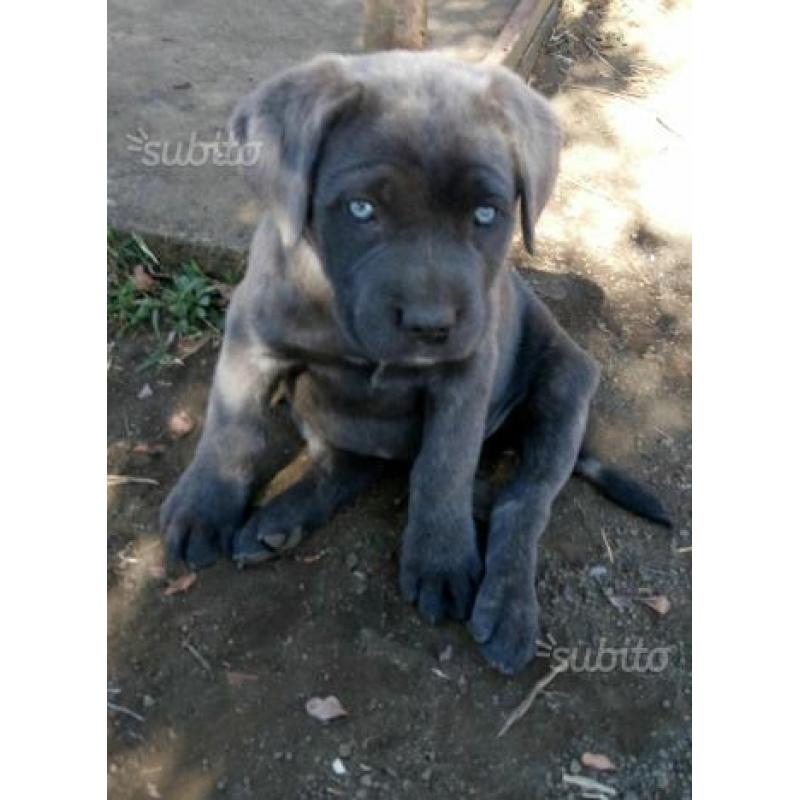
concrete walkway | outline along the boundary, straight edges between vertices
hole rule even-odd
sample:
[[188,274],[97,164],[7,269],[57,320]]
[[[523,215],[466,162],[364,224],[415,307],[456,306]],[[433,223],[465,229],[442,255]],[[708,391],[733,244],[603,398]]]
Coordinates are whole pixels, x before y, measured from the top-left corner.
[[[203,145],[213,143],[222,130],[236,101],[262,80],[284,68],[326,51],[357,52],[360,48],[361,0],[325,0],[319,3],[290,0],[144,0],[137,4],[111,0],[109,11],[108,133],[109,223],[121,229],[139,231],[163,249],[178,245],[183,256],[195,249],[206,258],[215,250],[220,257],[245,252],[259,210],[236,167],[212,164]],[[431,0],[429,7],[430,45],[470,60],[483,59],[497,44],[501,34],[508,36],[507,20],[536,7],[537,2],[508,0]],[[180,166],[191,155],[198,164]]]

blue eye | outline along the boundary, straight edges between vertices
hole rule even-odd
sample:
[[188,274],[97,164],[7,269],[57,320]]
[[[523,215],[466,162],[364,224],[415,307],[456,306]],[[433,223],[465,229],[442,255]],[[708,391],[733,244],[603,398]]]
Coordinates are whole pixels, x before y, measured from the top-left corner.
[[357,220],[361,222],[366,222],[373,218],[375,210],[373,204],[366,200],[360,199],[349,201],[348,208],[349,213]]
[[491,206],[479,206],[474,209],[473,217],[476,224],[483,226],[487,226],[492,224],[496,215],[496,209]]

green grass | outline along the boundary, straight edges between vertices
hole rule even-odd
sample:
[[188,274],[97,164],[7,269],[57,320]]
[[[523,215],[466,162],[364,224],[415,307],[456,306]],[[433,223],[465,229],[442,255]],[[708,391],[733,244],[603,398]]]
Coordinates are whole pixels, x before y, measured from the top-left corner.
[[[155,255],[137,234],[123,236],[109,229],[107,240],[108,285],[107,290],[107,318],[114,334],[123,336],[136,331],[149,330],[156,338],[155,353],[145,362],[144,367],[167,363],[169,348],[178,338],[195,336],[209,331],[218,333],[222,325],[225,300],[220,291],[220,285],[205,274],[195,261],[191,260],[180,265],[176,270],[165,273]],[[140,273],[138,282],[136,276],[137,268]]]

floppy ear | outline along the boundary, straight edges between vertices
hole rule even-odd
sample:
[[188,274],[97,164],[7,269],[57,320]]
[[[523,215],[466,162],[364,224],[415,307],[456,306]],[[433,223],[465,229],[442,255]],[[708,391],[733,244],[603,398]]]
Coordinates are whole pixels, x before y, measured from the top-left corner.
[[239,103],[229,122],[231,136],[244,150],[245,177],[272,214],[285,246],[290,247],[297,243],[304,230],[309,202],[309,184],[316,159],[326,133],[345,108],[360,95],[361,87],[348,78],[341,58],[334,56],[322,56],[304,65],[284,71],[266,82]]
[[562,133],[557,118],[545,98],[529,87],[517,76],[504,68],[498,68],[490,84],[490,96],[507,120],[507,130],[511,139],[517,171],[518,188],[521,198],[521,219],[524,244],[529,253],[533,253],[534,239],[534,225],[552,193],[558,171],[559,157],[562,144]]

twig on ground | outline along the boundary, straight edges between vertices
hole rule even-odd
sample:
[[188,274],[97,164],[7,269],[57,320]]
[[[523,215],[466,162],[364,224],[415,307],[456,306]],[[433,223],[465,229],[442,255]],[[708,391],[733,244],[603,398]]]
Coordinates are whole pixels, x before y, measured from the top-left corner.
[[[576,786],[588,792],[593,792],[595,797],[599,796],[604,797],[611,797],[617,795],[617,790],[614,788],[601,783],[593,779],[576,775],[563,774],[562,777],[564,783]],[[584,797],[590,796],[585,794]]]
[[618,202],[613,198],[594,188],[566,176],[562,175],[560,179],[588,192],[596,195],[611,203],[617,204]]
[[526,697],[511,713],[498,733],[497,738],[501,737],[520,719],[528,712],[538,694],[560,673],[567,669],[568,665],[568,661],[561,661],[550,668],[550,672],[537,682]]
[[616,92],[600,87],[583,84],[573,83],[567,83],[564,88],[573,88],[582,90],[595,92],[623,99],[634,104],[651,113],[656,121],[669,132],[681,139],[685,138],[682,134],[667,124],[657,111],[647,104],[641,101],[646,100],[646,96],[628,92]]
[[106,476],[108,485],[118,485],[131,483],[152,485],[157,486],[161,485],[156,479],[125,475],[110,474]]
[[590,40],[591,32],[584,29],[585,35],[580,40],[589,51],[594,56],[602,63],[609,67],[614,72],[621,77],[625,77],[623,73],[618,68],[602,55],[598,49]]
[[689,553],[692,552],[692,546],[687,546],[683,547],[677,548],[675,552],[679,554]]
[[182,645],[198,662],[202,666],[204,670],[211,674],[213,673],[211,666],[207,660],[202,655],[188,640],[183,640]]
[[[590,533],[594,532],[589,524],[586,513],[581,503],[576,500],[576,506],[579,512],[580,517],[585,529]],[[607,551],[610,563],[613,565],[614,561],[613,552],[610,546],[607,536],[603,527],[601,525],[600,529],[600,533]]]
[[657,122],[669,132],[678,137],[682,139],[685,137],[680,133],[667,124],[660,116],[656,115],[655,118]]
[[140,722],[145,722],[144,717],[124,706],[108,701],[107,702],[107,707],[116,712],[124,714]]
[[601,525],[600,529],[600,533],[604,544],[606,548],[609,560],[612,565],[614,564],[614,559],[613,552],[606,534],[604,529]]

